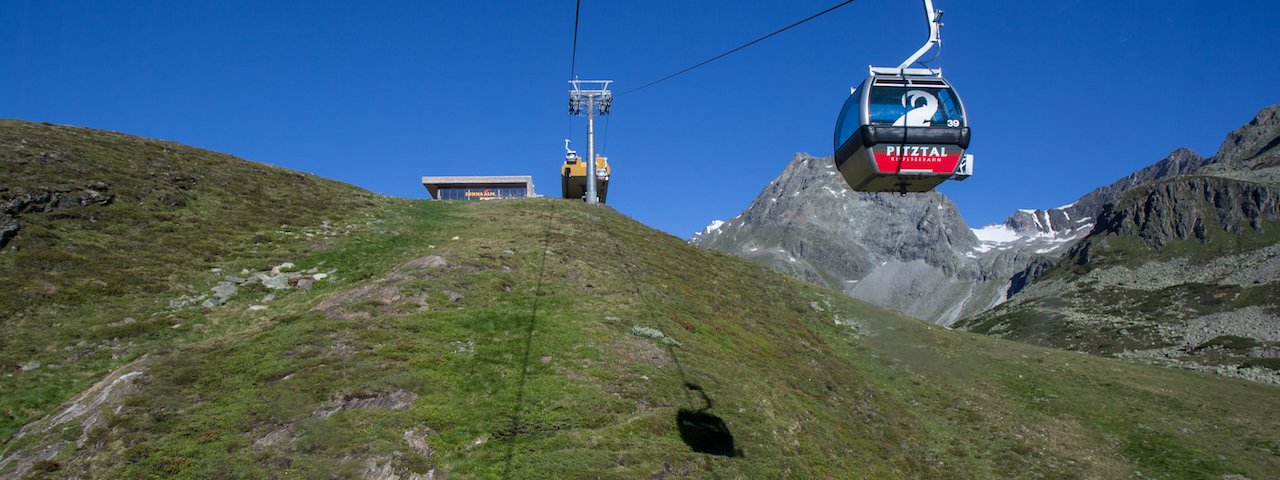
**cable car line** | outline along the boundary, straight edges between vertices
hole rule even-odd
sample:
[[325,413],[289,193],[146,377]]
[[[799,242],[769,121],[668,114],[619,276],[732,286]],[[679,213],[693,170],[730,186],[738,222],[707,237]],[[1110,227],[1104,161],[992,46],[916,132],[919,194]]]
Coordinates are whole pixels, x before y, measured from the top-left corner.
[[575,8],[574,33],[571,54],[571,73],[569,78],[571,79],[575,78],[576,66],[576,48],[579,26],[579,20],[581,0],[577,0]]
[[635,92],[657,84],[693,70],[722,58],[760,42],[781,33],[854,2],[855,0],[846,0],[827,9],[768,34],[758,38],[696,64],[661,78],[650,82],[633,89],[625,91],[614,96],[620,96]]
[[601,149],[602,153],[607,151],[607,142],[609,127],[609,119],[613,116],[611,115],[605,117],[605,122],[602,141]]
[[[571,53],[571,68],[570,79],[575,78],[576,68],[576,47],[579,28],[579,24],[581,0],[577,0],[575,8],[574,30]],[[567,117],[566,139],[573,137],[572,136],[572,117]]]

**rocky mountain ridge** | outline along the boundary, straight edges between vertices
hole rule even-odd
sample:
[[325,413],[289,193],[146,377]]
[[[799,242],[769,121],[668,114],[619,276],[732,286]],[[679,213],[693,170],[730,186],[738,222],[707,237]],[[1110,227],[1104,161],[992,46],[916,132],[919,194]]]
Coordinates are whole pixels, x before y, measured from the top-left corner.
[[850,192],[829,159],[797,154],[778,178],[769,184],[741,215],[696,235],[690,242],[743,257],[798,278],[841,291],[856,298],[923,318],[937,319],[942,323],[990,307],[1002,294],[1008,279],[991,271],[1021,270],[1029,260],[1027,252],[984,244],[965,224],[953,203],[937,192],[901,197],[895,194]]
[[1104,207],[1092,231],[1019,296],[993,310],[958,323],[957,327],[1041,344],[1249,378],[1280,384],[1280,259],[1280,182],[1274,174],[1280,151],[1280,107],[1269,107],[1257,115],[1253,121],[1228,135],[1218,153],[1193,173],[1152,181],[1130,188]]
[[1091,191],[1072,204],[1048,210],[1018,210],[1001,224],[969,229],[953,204],[938,192],[908,196],[852,192],[841,182],[829,160],[797,153],[784,171],[739,216],[727,221],[716,221],[690,239],[691,243],[742,256],[784,273],[837,290],[866,301],[944,325],[991,308],[1020,291],[1090,231],[1103,206],[1122,191],[1143,182],[1193,171],[1208,160],[1189,150],[1180,148],[1161,160],[1110,185]]
[[[1249,124],[1228,136],[1223,152],[1210,159],[1182,147],[1162,159],[1108,185],[1087,193],[1072,203],[1054,209],[1018,210],[1000,224],[970,229],[945,197],[926,196],[867,201],[875,195],[849,191],[828,167],[812,168],[831,161],[797,154],[787,168],[739,216],[726,222],[716,221],[690,239],[691,243],[749,258],[781,272],[836,289],[860,299],[944,325],[989,309],[1019,292],[1092,231],[1104,208],[1124,192],[1145,183],[1189,175],[1221,160],[1236,157],[1235,150],[1257,153],[1268,136],[1257,133],[1257,125],[1267,126],[1280,108],[1268,107]],[[920,202],[937,205],[945,215],[926,220]],[[947,222],[942,237],[929,228],[937,221]],[[869,234],[866,225],[879,225],[878,233]],[[913,232],[913,223],[926,227]]]

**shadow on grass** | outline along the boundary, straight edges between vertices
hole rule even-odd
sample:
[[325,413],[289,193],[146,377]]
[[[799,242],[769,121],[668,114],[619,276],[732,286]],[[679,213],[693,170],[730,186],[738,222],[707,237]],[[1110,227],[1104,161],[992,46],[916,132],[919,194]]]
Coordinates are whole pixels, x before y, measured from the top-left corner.
[[701,398],[703,405],[699,409],[682,408],[677,412],[676,421],[681,438],[694,452],[730,457],[743,457],[742,450],[736,449],[733,436],[723,419],[708,412],[714,407],[714,402],[700,385],[688,381],[684,371],[673,348],[668,345],[668,350],[680,374],[686,390],[697,393]]
[[554,215],[554,208],[548,208],[548,216],[542,254],[539,263],[537,281],[533,301],[532,310],[525,328],[519,378],[517,386],[517,391],[510,421],[511,437],[508,439],[502,478],[507,479],[512,477],[515,445],[523,428],[522,417],[525,405],[525,393],[530,361],[533,337],[543,294],[543,281],[546,263],[546,254],[549,248]]

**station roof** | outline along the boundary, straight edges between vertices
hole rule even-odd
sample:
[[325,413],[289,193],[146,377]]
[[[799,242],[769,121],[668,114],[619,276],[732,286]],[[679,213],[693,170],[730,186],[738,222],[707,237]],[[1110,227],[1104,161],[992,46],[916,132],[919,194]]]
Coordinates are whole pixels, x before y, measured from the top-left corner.
[[438,198],[438,191],[440,187],[492,186],[501,185],[518,185],[523,184],[527,189],[529,197],[534,195],[532,176],[526,175],[501,175],[497,176],[422,176],[422,182],[433,198]]

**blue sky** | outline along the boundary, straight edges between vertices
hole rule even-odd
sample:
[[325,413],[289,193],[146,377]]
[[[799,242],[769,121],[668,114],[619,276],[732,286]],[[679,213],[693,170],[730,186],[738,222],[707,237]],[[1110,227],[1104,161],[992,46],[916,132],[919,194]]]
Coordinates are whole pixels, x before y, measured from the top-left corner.
[[[247,2],[65,2],[17,0],[0,7],[0,117],[88,126],[171,140],[333,178],[389,195],[423,198],[422,175],[533,174],[539,193],[558,196],[562,139],[571,134],[579,151],[585,152],[585,120],[565,114],[574,1]],[[1225,2],[1074,0],[1055,1],[936,0],[944,15],[942,68],[966,102],[973,130],[976,176],[941,186],[973,227],[1000,221],[1016,208],[1053,208],[1163,157],[1181,145],[1212,156],[1228,131],[1246,123],[1264,105],[1280,103],[1275,28],[1280,2],[1255,0]],[[610,205],[649,225],[685,238],[712,220],[736,216],[783,168],[795,151],[830,156],[833,124],[850,87],[862,81],[868,64],[895,65],[921,44],[925,33],[920,4],[913,0],[862,0],[683,76],[615,100],[613,115],[598,125],[598,138],[614,169]],[[838,3],[833,0],[741,1],[583,0],[576,73],[582,78],[612,78],[618,91],[634,88]]]

